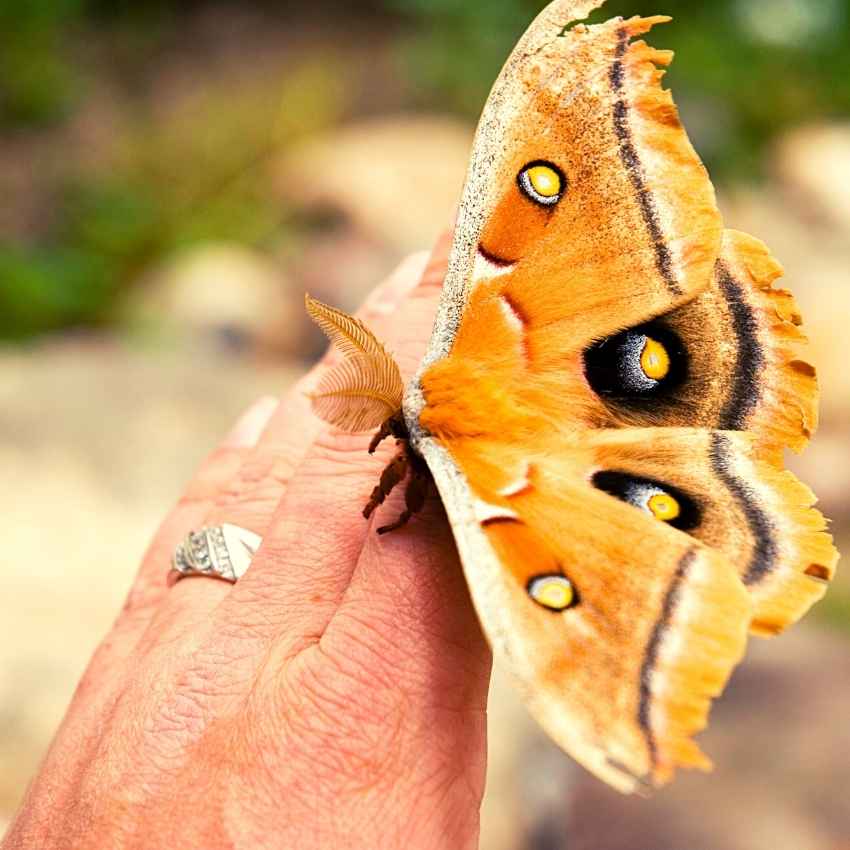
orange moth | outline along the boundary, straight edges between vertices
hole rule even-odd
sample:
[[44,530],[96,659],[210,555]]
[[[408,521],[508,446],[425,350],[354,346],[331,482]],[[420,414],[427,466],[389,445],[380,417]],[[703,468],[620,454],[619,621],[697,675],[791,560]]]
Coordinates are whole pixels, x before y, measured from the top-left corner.
[[824,594],[838,558],[812,493],[782,466],[783,449],[802,449],[817,425],[817,387],[793,297],[772,285],[782,269],[758,239],[724,228],[707,172],[690,144],[661,75],[673,56],[638,39],[667,17],[615,19],[594,26],[581,23],[603,0],[555,0],[532,24],[509,58],[485,106],[473,148],[450,261],[430,347],[415,378],[405,389],[393,359],[360,321],[308,298],[308,311],[345,355],[312,396],[316,414],[347,431],[380,428],[370,448],[391,434],[404,442],[403,450],[384,473],[365,512],[372,513],[392,486],[409,474],[407,511],[384,531],[402,524],[421,505],[429,472],[448,512],[476,610],[494,651],[515,675],[531,712],[558,744],[597,776],[625,793],[668,782],[677,766],[707,769],[711,764],[691,738],[705,726],[710,705],[744,653],[748,633],[774,636],[799,618]]

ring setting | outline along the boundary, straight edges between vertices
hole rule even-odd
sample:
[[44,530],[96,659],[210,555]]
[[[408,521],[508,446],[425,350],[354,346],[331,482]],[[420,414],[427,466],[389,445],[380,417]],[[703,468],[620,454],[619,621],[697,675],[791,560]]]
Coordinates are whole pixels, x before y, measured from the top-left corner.
[[187,576],[207,576],[234,583],[246,572],[262,540],[259,534],[230,523],[225,523],[190,532],[175,549],[169,574],[170,585]]

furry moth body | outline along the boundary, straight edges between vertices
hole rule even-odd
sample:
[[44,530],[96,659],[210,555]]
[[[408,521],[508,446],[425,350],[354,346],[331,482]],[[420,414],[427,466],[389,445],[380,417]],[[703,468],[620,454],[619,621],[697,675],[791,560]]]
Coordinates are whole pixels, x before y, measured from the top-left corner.
[[595,26],[579,23],[603,0],[556,0],[531,24],[498,77],[479,124],[432,340],[417,376],[405,389],[391,356],[358,320],[308,298],[308,310],[344,355],[313,396],[316,414],[347,431],[380,428],[370,448],[389,435],[403,444],[366,506],[367,517],[408,473],[408,508],[392,528],[407,520],[423,501],[427,467],[450,518],[476,610],[494,650],[515,674],[531,711],[556,742],[597,776],[625,793],[666,783],[678,767],[711,767],[692,737],[706,725],[709,708],[743,654],[748,634],[774,635],[799,618],[825,592],[838,558],[809,489],[782,468],[782,450],[803,448],[817,424],[817,388],[791,293],[772,287],[781,270],[761,241],[723,228],[709,177],[691,146],[661,77],[672,56],[635,39],[667,17],[616,19]]

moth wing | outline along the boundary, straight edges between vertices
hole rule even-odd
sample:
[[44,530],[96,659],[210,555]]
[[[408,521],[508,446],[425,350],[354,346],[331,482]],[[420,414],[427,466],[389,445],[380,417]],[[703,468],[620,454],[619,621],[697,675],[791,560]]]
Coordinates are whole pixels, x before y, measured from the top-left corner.
[[760,454],[758,435],[751,433],[682,428],[650,428],[588,431],[580,438],[583,459],[580,474],[598,488],[651,516],[649,500],[653,493],[665,493],[673,502],[675,515],[664,519],[707,546],[722,552],[738,571],[754,602],[751,631],[762,636],[775,635],[804,615],[813,604],[822,598],[835,571],[838,556],[822,514],[814,507],[815,495],[790,472],[779,468]]
[[809,361],[808,340],[803,332],[800,312],[790,291],[774,286],[783,270],[762,241],[738,231],[726,230],[723,234],[720,253],[709,285],[687,303],[652,317],[645,329],[670,336],[677,356],[687,362],[680,381],[664,392],[643,400],[618,397],[617,393],[603,392],[586,406],[585,418],[591,428],[594,424],[698,427],[749,432],[755,436],[758,451],[778,467],[783,465],[782,448],[802,449],[816,429],[818,390],[815,370]]
[[[761,240],[739,231],[726,230],[723,235],[720,258],[715,270],[715,279],[733,313],[737,313],[738,359],[732,371],[740,379],[746,395],[745,375],[755,366],[756,372],[748,403],[738,410],[731,398],[721,416],[720,427],[751,431],[757,439],[759,451],[770,455],[776,465],[782,467],[781,449],[785,447],[801,452],[818,425],[818,390],[816,372],[809,359],[808,341],[801,328],[802,318],[791,291],[773,285],[784,271]],[[748,333],[752,335],[751,351],[758,360],[757,364],[748,363],[745,350],[748,344]]]
[[[427,461],[448,510],[478,613],[490,640],[521,680],[531,709],[556,741],[601,778],[624,791],[667,781],[675,767],[708,765],[690,737],[705,724],[708,708],[743,651],[747,629],[770,635],[796,619],[821,595],[837,557],[808,490],[781,468],[781,449],[802,447],[816,424],[816,386],[793,298],[771,286],[780,267],[757,239],[723,229],[710,182],[682,128],[660,76],[671,55],[632,40],[663,18],[569,25],[600,3],[559,1],[545,9],[510,57],[488,100],[477,135],[434,336],[419,374],[405,391],[404,410],[412,445]],[[592,482],[598,471],[651,477],[691,488],[713,512],[705,528],[684,530],[644,514]],[[547,574],[571,581],[579,604],[553,613],[534,595],[541,586],[548,602],[567,598],[564,582],[534,583]],[[764,534],[770,523],[774,560],[766,570]]]
[[[488,99],[478,127],[457,222],[456,236],[432,341],[423,365],[442,359],[453,345],[463,311],[476,308],[496,294],[506,294],[519,314],[536,314],[542,319],[533,347],[546,349],[553,360],[563,354],[564,344],[581,336],[600,337],[688,300],[708,285],[719,250],[722,227],[713,187],[679,120],[670,92],[661,86],[663,70],[673,55],[633,40],[667,17],[617,19],[594,25],[577,24],[603,1],[556,0],[538,16],[512,52]],[[529,188],[534,165],[544,165],[544,197]]]
[[[529,470],[532,486],[505,497],[490,489],[503,466],[522,463],[512,446],[478,442],[449,453],[439,443],[427,439],[421,446],[451,520],[473,601],[491,644],[519,682],[528,708],[554,740],[590,771],[622,792],[641,791],[669,780],[677,766],[711,767],[691,737],[705,725],[711,699],[719,693],[744,650],[751,602],[729,561],[674,529],[633,515],[633,509],[575,479],[568,462],[541,455]],[[576,603],[562,612],[545,607],[532,596],[534,582],[561,575],[570,581]],[[486,501],[470,487],[467,469],[490,498]],[[466,458],[463,471],[453,459],[455,453]]]

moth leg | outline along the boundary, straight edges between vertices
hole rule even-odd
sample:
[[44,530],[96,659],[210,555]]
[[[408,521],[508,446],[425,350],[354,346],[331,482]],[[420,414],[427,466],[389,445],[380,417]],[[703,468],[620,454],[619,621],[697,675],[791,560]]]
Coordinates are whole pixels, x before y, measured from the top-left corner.
[[368,448],[369,454],[373,454],[383,440],[390,436],[394,436],[399,439],[403,440],[407,439],[407,431],[402,412],[399,410],[382,423],[379,430],[374,434]]
[[385,420],[381,425],[380,428],[373,436],[368,448],[369,454],[373,454],[383,440],[390,436],[392,432],[390,428],[389,420]]
[[411,474],[405,490],[405,509],[395,522],[377,529],[378,534],[384,534],[402,527],[417,513],[423,508],[427,494],[429,481],[429,475],[427,469],[421,461],[417,462],[418,458],[410,457],[410,465]]
[[381,505],[397,484],[405,478],[409,464],[408,455],[406,449],[401,449],[385,468],[382,473],[378,484],[373,490],[369,500],[363,511],[363,515],[367,520],[377,507]]

